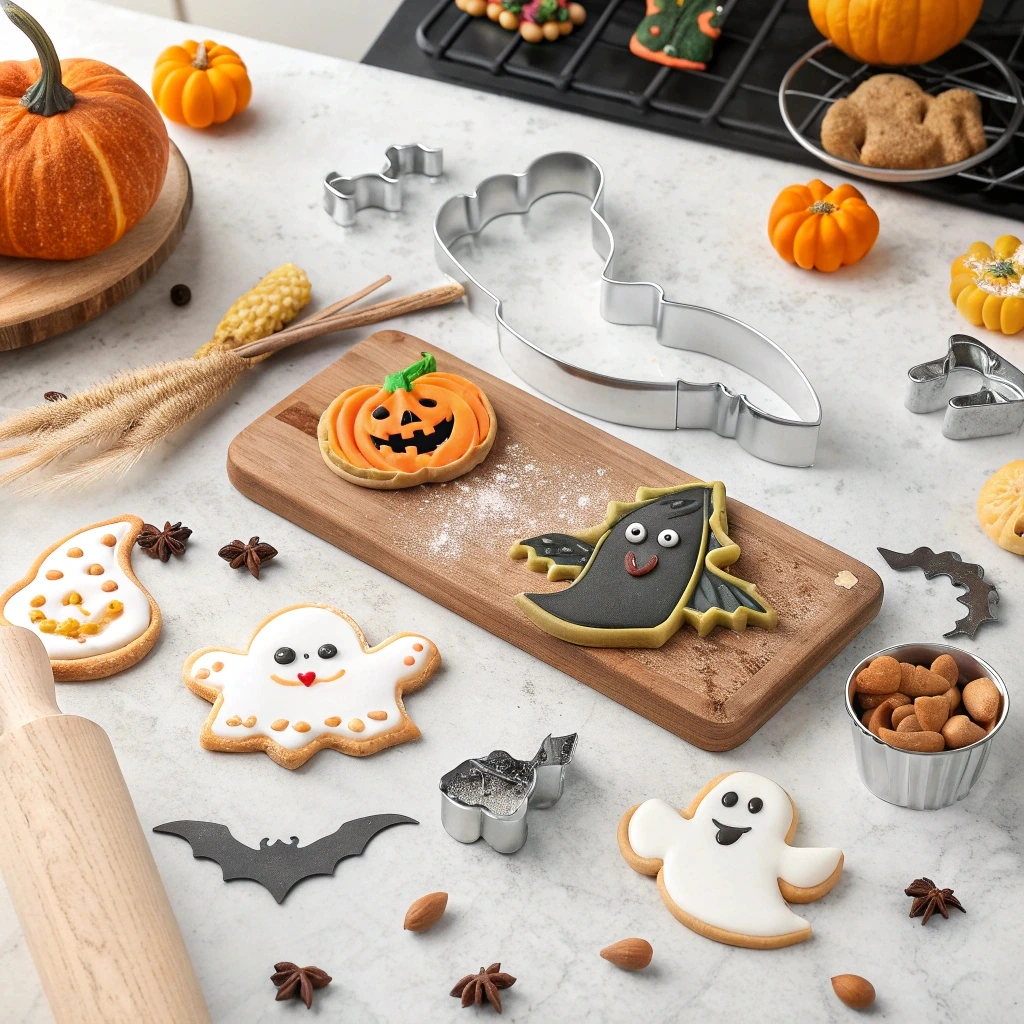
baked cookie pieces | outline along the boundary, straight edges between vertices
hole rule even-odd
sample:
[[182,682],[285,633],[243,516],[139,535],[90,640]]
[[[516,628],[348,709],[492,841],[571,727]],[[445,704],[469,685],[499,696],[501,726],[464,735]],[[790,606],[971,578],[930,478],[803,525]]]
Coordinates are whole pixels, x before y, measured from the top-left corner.
[[131,553],[144,522],[134,515],[125,515],[74,532],[41,554],[25,577],[0,596],[0,621],[29,628],[42,639],[57,681],[81,681],[105,678],[134,665],[151,650],[161,630],[161,616],[157,604],[139,582],[131,566]]

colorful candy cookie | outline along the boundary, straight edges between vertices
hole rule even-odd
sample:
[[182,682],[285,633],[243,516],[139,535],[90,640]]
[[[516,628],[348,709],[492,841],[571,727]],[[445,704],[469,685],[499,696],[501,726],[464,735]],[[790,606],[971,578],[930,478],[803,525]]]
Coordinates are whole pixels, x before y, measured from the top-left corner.
[[545,40],[553,41],[572,32],[573,28],[583,24],[586,19],[586,11],[582,4],[568,0],[455,0],[456,7],[475,17],[485,15],[509,31],[518,30],[526,42],[537,43]]
[[125,515],[82,529],[64,538],[41,555],[24,578],[0,595],[0,622],[28,627],[40,636],[49,656],[56,681],[80,681],[104,678],[137,664],[153,647],[162,627],[159,607],[137,579],[131,564],[132,550],[144,524],[137,516]]
[[723,9],[717,0],[647,0],[645,16],[630,39],[629,48],[633,54],[644,59],[672,67],[704,71],[713,54],[715,42],[720,35],[719,18]]
[[484,460],[492,447],[497,429],[497,419],[485,394],[474,383],[454,374],[436,372],[436,360],[425,352],[421,361],[386,377],[383,386],[363,385],[346,390],[328,407],[319,421],[318,436],[322,455],[329,468],[338,475],[361,486],[380,489],[406,488],[429,482],[447,482],[470,471]]
[[402,694],[422,687],[441,664],[436,645],[422,636],[403,632],[371,648],[357,625],[348,615],[328,605],[300,604],[275,612],[257,627],[245,651],[217,647],[205,648],[192,654],[184,664],[184,680],[189,689],[215,705],[201,731],[200,742],[205,749],[234,752],[263,750],[282,767],[297,768],[323,747],[360,757],[418,737],[421,733],[405,711]]
[[650,799],[629,809],[619,823],[618,840],[622,854],[633,870],[657,878],[660,895],[672,914],[690,929],[718,942],[752,948],[776,948],[804,941],[813,934],[809,923],[791,911],[787,903],[809,903],[822,897],[838,882],[844,863],[843,851],[833,848],[802,848],[789,846],[798,824],[797,810],[787,792],[771,780],[750,772],[729,772],[710,781],[686,809],[679,811],[661,799]]
[[718,624],[741,632],[749,623],[773,630],[778,616],[754,585],[724,571],[740,558],[740,548],[728,537],[724,485],[720,482],[698,482],[670,488],[638,488],[635,502],[610,502],[604,523],[575,535],[551,533],[521,541],[512,547],[509,557],[526,560],[530,570],[547,572],[549,581],[574,580],[570,587],[554,592],[515,595],[518,607],[544,631],[569,642],[592,647],[660,647],[686,622],[705,637]]

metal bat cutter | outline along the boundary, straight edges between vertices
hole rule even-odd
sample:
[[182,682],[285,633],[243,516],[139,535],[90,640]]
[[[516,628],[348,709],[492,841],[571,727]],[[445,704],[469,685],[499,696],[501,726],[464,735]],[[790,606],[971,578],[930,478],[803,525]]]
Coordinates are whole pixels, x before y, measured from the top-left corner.
[[[522,173],[496,175],[481,182],[473,193],[453,196],[438,209],[434,224],[435,260],[444,273],[464,286],[469,307],[477,315],[495,317],[501,353],[514,371],[539,392],[572,409],[611,422],[658,429],[701,428],[735,440],[757,458],[783,465],[805,468],[813,464],[822,412],[814,388],[792,358],[776,343],[744,323],[714,310],[667,300],[659,284],[616,280],[614,234],[603,216],[605,174],[598,163],[578,153],[560,152],[539,157]],[[540,198],[561,193],[579,194],[589,199],[593,249],[605,260],[601,278],[600,315],[611,324],[655,326],[657,341],[666,347],[699,352],[727,362],[757,378],[786,401],[798,419],[771,415],[720,382],[649,381],[620,378],[596,373],[559,358],[517,332],[505,319],[502,300],[476,279],[453,254],[450,247],[462,237],[478,235],[493,219],[510,214],[525,215]]]

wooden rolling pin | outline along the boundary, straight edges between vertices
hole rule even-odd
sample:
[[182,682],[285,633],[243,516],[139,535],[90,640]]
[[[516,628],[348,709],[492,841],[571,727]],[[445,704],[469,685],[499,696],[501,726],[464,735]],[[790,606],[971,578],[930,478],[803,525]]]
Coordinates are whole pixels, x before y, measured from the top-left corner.
[[43,644],[30,630],[0,624],[0,866],[57,1024],[209,1024],[210,1017],[180,932],[111,745],[102,728],[84,718],[62,714],[56,703],[52,672]]

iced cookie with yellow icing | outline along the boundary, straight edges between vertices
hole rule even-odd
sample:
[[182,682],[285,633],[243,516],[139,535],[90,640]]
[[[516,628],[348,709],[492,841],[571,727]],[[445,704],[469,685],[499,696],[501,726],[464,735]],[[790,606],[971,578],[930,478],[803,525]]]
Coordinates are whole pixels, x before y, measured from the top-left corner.
[[30,628],[43,640],[57,681],[80,681],[104,678],[134,665],[151,650],[162,628],[158,605],[138,581],[131,564],[131,553],[144,522],[136,516],[125,515],[74,532],[41,554],[25,577],[0,595],[0,622]]
[[193,692],[214,704],[199,737],[205,749],[232,752],[265,751],[277,764],[295,769],[325,746],[355,756],[367,755],[421,735],[404,708],[403,694],[422,687],[441,664],[437,648],[428,638],[409,633],[400,633],[371,648],[357,624],[344,613],[328,605],[302,604],[279,610],[258,625],[245,650],[222,647],[207,647],[191,655],[184,665],[184,682]]

